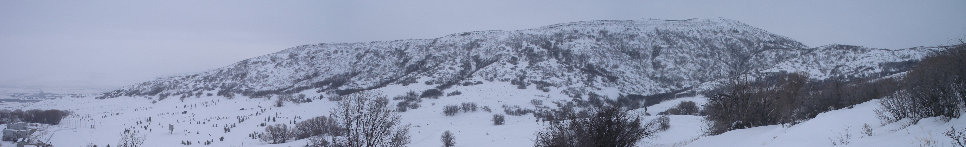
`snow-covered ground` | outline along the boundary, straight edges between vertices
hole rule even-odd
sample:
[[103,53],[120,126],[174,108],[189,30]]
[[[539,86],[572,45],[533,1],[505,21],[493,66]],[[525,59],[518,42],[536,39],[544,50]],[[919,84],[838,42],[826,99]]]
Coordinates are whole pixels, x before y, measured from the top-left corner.
[[[920,120],[918,124],[910,124],[910,120],[903,120],[895,123],[883,124],[876,116],[874,110],[879,107],[877,99],[850,108],[834,110],[820,114],[815,118],[795,125],[774,125],[735,130],[713,136],[703,136],[704,119],[696,116],[671,116],[671,128],[666,132],[659,133],[655,138],[646,139],[642,145],[663,146],[694,146],[698,147],[719,146],[770,146],[791,147],[844,146],[877,147],[939,146],[953,146],[952,141],[942,133],[952,128],[959,130],[966,127],[966,119],[960,118],[953,118],[948,121],[944,121],[937,117]],[[864,133],[864,127],[866,123],[871,129],[871,136]]]
[[[333,101],[315,99],[309,103],[287,103],[282,107],[274,107],[275,99],[238,97],[231,99],[214,96],[202,96],[183,99],[171,98],[151,103],[156,100],[140,97],[124,97],[101,100],[90,98],[63,98],[19,105],[4,105],[3,109],[65,109],[74,112],[59,125],[54,125],[41,132],[41,138],[59,146],[116,145],[125,129],[136,132],[145,138],[145,146],[181,146],[181,141],[191,141],[193,145],[202,145],[206,141],[213,141],[212,146],[304,146],[308,140],[296,140],[281,144],[269,144],[250,138],[250,134],[265,131],[261,124],[286,124],[291,128],[297,122],[317,116],[327,115],[335,105]],[[841,146],[950,146],[951,140],[942,134],[951,127],[961,129],[966,126],[966,119],[954,118],[947,122],[936,118],[928,118],[910,126],[908,120],[883,125],[876,117],[874,111],[878,105],[877,99],[849,108],[825,112],[810,120],[792,126],[775,125],[736,130],[713,136],[704,135],[705,123],[703,117],[688,115],[669,115],[671,127],[666,131],[640,141],[639,146],[831,146],[833,141],[850,142]],[[555,108],[554,101],[566,101],[570,99],[555,89],[545,93],[532,87],[521,89],[508,83],[493,82],[479,85],[454,87],[443,92],[461,91],[462,95],[446,96],[435,99],[422,99],[421,107],[401,113],[403,122],[410,124],[411,146],[441,146],[440,135],[448,130],[454,133],[457,146],[533,146],[535,133],[548,124],[536,119],[531,115],[516,116],[506,115],[506,124],[493,126],[492,118],[493,114],[504,114],[504,106],[527,108],[546,107]],[[630,111],[633,116],[640,116],[646,121],[657,118],[656,114],[674,106],[683,101],[692,101],[700,105],[707,103],[707,98],[699,96],[673,99],[648,107],[648,116],[640,109]],[[407,86],[392,85],[374,90],[391,98],[412,91],[420,92],[433,86],[415,84]],[[480,108],[475,112],[461,112],[453,116],[445,116],[441,109],[447,105],[457,105],[468,102],[476,103]],[[868,136],[861,132],[866,123],[872,128],[872,135]],[[540,106],[533,105],[534,98],[543,101]],[[169,123],[175,127],[173,132],[167,131]],[[489,107],[491,111],[484,111],[482,107]],[[230,128],[230,132],[224,131],[226,126]],[[391,107],[399,101],[393,100]],[[8,141],[3,146],[11,145]]]
[[[274,107],[275,99],[236,97],[232,99],[215,96],[188,97],[182,101],[173,97],[151,103],[156,100],[143,97],[124,97],[99,100],[92,97],[82,98],[65,98],[15,105],[5,105],[2,109],[58,109],[69,110],[73,113],[63,120],[61,124],[50,126],[41,138],[55,145],[81,146],[86,145],[116,145],[125,130],[133,131],[144,137],[146,146],[180,146],[182,141],[191,141],[193,145],[200,145],[207,141],[214,141],[211,146],[301,146],[306,144],[307,140],[290,141],[284,144],[267,144],[247,135],[264,132],[264,128],[260,124],[286,124],[290,127],[294,127],[293,121],[297,122],[317,116],[327,115],[336,103],[325,99],[313,99],[313,102],[297,104],[288,102],[282,107]],[[446,96],[435,99],[423,99],[420,108],[401,113],[402,119],[405,123],[410,124],[411,146],[440,146],[439,136],[448,129],[455,134],[457,142],[462,146],[528,146],[532,144],[533,134],[544,126],[530,115],[516,116],[506,115],[506,124],[497,126],[491,120],[494,114],[504,114],[504,106],[534,109],[531,99],[541,99],[547,101],[542,104],[550,106],[552,100],[570,100],[556,90],[548,93],[531,87],[527,89],[518,89],[514,84],[495,82],[497,83],[452,88],[443,92],[461,91],[462,95]],[[374,90],[390,98],[412,91],[420,92],[433,86],[415,84],[407,86],[396,85]],[[457,105],[467,102],[476,103],[480,108],[475,112],[461,112],[453,116],[445,116],[442,112],[444,105]],[[168,131],[169,123],[175,127],[173,133]],[[236,126],[231,128],[229,133],[223,129],[227,126]],[[482,107],[489,107],[491,111],[484,111]],[[265,120],[277,116],[273,122]],[[396,101],[392,101],[390,106],[395,106]],[[220,141],[220,137],[224,137],[224,141]]]

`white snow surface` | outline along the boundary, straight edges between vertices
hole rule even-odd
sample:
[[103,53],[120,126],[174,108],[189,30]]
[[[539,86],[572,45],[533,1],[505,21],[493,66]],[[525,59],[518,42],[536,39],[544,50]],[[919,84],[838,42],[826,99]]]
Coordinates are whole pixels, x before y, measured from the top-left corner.
[[[910,124],[910,120],[903,120],[893,123],[883,124],[876,116],[874,110],[879,107],[878,99],[876,99],[847,108],[821,113],[817,117],[795,125],[774,125],[734,130],[719,135],[711,136],[701,135],[697,128],[705,127],[705,123],[700,123],[704,119],[696,116],[671,116],[671,129],[666,132],[659,133],[655,138],[643,141],[639,146],[689,146],[702,147],[725,146],[759,146],[792,147],[845,146],[862,147],[897,147],[920,146],[953,146],[951,139],[942,134],[951,128],[962,129],[966,126],[966,118],[953,118],[948,121],[944,121],[940,118],[936,117],[921,120],[916,124]],[[865,124],[869,124],[873,135],[869,136],[862,132]],[[850,143],[834,145],[831,143],[836,140],[844,140]]]
[[[213,146],[304,146],[308,140],[292,140],[283,144],[270,144],[248,137],[250,133],[263,132],[265,128],[258,125],[277,113],[278,120],[266,124],[286,124],[292,127],[291,121],[299,121],[313,117],[327,115],[334,106],[334,102],[316,99],[312,102],[299,104],[287,103],[282,107],[274,107],[274,99],[238,97],[232,99],[202,96],[183,99],[169,98],[152,104],[152,100],[143,97],[106,99],[82,98],[63,98],[19,105],[5,105],[3,109],[65,109],[74,112],[59,125],[51,125],[41,134],[56,146],[116,145],[125,129],[129,129],[144,137],[146,146],[181,146],[181,141],[192,141],[194,146],[213,139]],[[640,141],[637,146],[806,146],[832,146],[832,140],[848,135],[849,146],[950,146],[951,140],[941,133],[951,127],[961,129],[966,126],[966,119],[954,118],[947,122],[937,118],[928,118],[910,125],[908,120],[883,125],[876,117],[873,110],[878,107],[878,100],[873,100],[849,108],[825,112],[810,120],[792,126],[775,125],[736,130],[713,136],[704,135],[705,122],[703,117],[687,115],[670,115],[671,129]],[[494,114],[503,114],[503,106],[516,106],[532,109],[537,107],[530,102],[534,99],[544,100],[543,107],[555,107],[552,102],[570,100],[557,89],[546,92],[533,88],[519,89],[509,83],[496,82],[477,85],[455,87],[443,92],[460,91],[462,95],[446,96],[435,99],[423,99],[420,108],[400,113],[404,123],[410,125],[411,146],[441,146],[440,135],[448,130],[455,134],[457,146],[532,146],[536,133],[548,124],[536,120],[532,115],[514,116],[506,115],[506,125],[493,125],[491,119]],[[422,91],[433,86],[416,84],[408,86],[393,85],[373,90],[390,98],[411,91]],[[705,97],[699,96],[673,99],[648,107],[648,113],[655,114],[674,106],[683,101],[692,101],[702,105],[707,101]],[[481,109],[475,112],[461,112],[453,116],[444,116],[441,109],[447,105],[457,105],[465,102],[475,102]],[[632,116],[638,116],[647,122],[659,116],[643,114],[641,109],[631,111]],[[871,137],[861,133],[863,124],[869,124],[874,132]],[[224,132],[223,126],[236,124],[229,133]],[[175,125],[175,131],[169,135],[167,124]],[[491,112],[483,111],[481,107],[490,107]],[[238,118],[248,118],[239,124]],[[218,137],[225,137],[225,141],[219,141]],[[145,121],[149,117],[153,118],[151,122]]]
[[[410,125],[411,146],[441,146],[440,135],[447,130],[453,132],[458,146],[533,146],[536,132],[548,125],[529,114],[518,116],[506,115],[506,124],[497,126],[490,121],[494,114],[504,114],[504,107],[528,109],[555,109],[557,102],[567,103],[574,94],[595,93],[613,99],[624,93],[646,95],[691,88],[696,91],[714,89],[730,70],[729,63],[746,57],[753,72],[804,72],[814,79],[848,76],[885,76],[903,71],[908,65],[941,48],[878,49],[841,45],[808,48],[795,41],[736,21],[724,19],[695,19],[684,21],[654,20],[572,22],[525,30],[465,32],[437,38],[349,43],[329,43],[305,45],[246,60],[221,68],[201,73],[161,78],[106,93],[104,99],[68,97],[31,103],[0,103],[2,109],[60,109],[74,112],[60,124],[48,126],[40,134],[57,146],[116,145],[125,129],[144,136],[146,146],[180,146],[183,140],[199,146],[205,141],[215,141],[211,146],[304,146],[308,140],[294,140],[281,144],[269,144],[250,138],[250,134],[265,131],[262,125],[285,124],[292,128],[296,122],[314,117],[327,115],[336,103],[318,96],[330,97],[344,91],[368,89],[391,98],[413,91],[418,93],[454,81],[456,86],[443,90],[444,95],[458,90],[463,94],[422,100],[420,107],[400,114],[403,122]],[[960,117],[944,121],[938,118],[929,118],[912,125],[908,120],[883,125],[875,116],[877,99],[850,108],[830,111],[796,125],[775,125],[736,130],[713,136],[704,135],[706,122],[702,116],[670,115],[671,128],[640,141],[637,146],[832,146],[832,141],[841,138],[849,143],[842,146],[949,146],[950,140],[941,133],[951,128],[962,129],[966,121]],[[630,114],[648,121],[657,118],[656,114],[685,101],[692,101],[703,106],[708,98],[698,96],[671,99],[644,109],[631,110]],[[309,103],[286,103],[284,107],[274,107],[276,94],[300,93],[316,99]],[[443,106],[475,102],[481,109],[475,112],[461,112],[453,116],[442,115]],[[875,132],[869,137],[859,132],[868,123]],[[216,96],[219,91],[236,94],[234,99]],[[509,83],[519,79],[527,89]],[[176,127],[172,134],[167,131],[168,123]],[[226,126],[234,125],[230,132],[222,130]],[[392,100],[389,105],[394,108],[398,100]],[[255,95],[261,98],[251,98],[242,95]],[[276,121],[265,121],[271,117],[277,117]],[[466,83],[484,82],[478,86]],[[538,89],[542,83],[546,91]],[[543,101],[537,106],[533,100]]]

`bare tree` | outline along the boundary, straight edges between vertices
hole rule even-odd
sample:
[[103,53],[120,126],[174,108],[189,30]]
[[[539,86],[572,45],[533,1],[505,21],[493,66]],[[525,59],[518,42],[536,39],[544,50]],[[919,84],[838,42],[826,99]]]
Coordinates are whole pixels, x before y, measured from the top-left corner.
[[538,132],[535,146],[542,147],[571,146],[592,146],[625,147],[635,146],[637,141],[648,136],[658,130],[647,130],[641,126],[640,119],[636,118],[630,118],[627,113],[619,108],[608,106],[595,111],[594,115],[587,118],[579,118],[568,121],[555,122],[542,131]]
[[376,146],[395,147],[402,146],[409,143],[408,129],[409,125],[400,125],[400,116],[388,107],[388,99],[380,94],[369,92],[358,93],[342,96],[337,108],[333,109],[331,113],[343,130],[343,138],[334,141],[335,146],[358,147],[372,147]]
[[312,136],[325,135],[333,136],[337,136],[341,135],[339,131],[340,131],[339,127],[336,123],[334,119],[326,116],[319,116],[297,123],[295,127],[292,131],[294,139],[301,139],[308,138]]
[[501,114],[494,114],[492,120],[494,123],[494,125],[503,125],[505,122],[505,116]]
[[455,138],[451,132],[447,130],[448,131],[445,131],[441,137],[441,141],[442,141],[444,147],[454,147],[455,145]]
[[272,125],[265,127],[265,134],[262,134],[260,137],[262,141],[269,142],[273,144],[281,143],[285,143],[289,136],[289,134],[288,127],[284,124],[274,124],[276,125]]
[[142,136],[138,136],[136,133],[132,132],[126,132],[122,134],[122,138],[120,140],[118,144],[118,147],[136,147],[140,146],[144,143],[144,139]]
[[901,83],[903,88],[891,96],[880,101],[881,109],[876,110],[880,118],[887,123],[906,118],[917,120],[928,117],[943,116],[949,118],[956,118],[961,116],[962,109],[966,109],[966,75],[966,45],[958,45],[944,51],[923,59],[910,71],[906,74]]

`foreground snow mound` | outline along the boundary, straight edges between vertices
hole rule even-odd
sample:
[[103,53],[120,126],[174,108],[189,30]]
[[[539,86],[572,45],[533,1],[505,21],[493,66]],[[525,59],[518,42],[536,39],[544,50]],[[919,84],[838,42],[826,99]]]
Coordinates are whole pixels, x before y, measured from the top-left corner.
[[942,133],[952,127],[958,129],[966,128],[966,119],[960,118],[955,118],[945,122],[939,118],[929,118],[921,120],[918,124],[910,124],[908,120],[882,125],[882,121],[878,120],[874,111],[878,106],[879,100],[873,100],[845,109],[835,110],[823,113],[812,119],[792,126],[775,125],[735,130],[714,136],[706,136],[684,145],[685,146],[750,146],[808,147],[825,146],[893,147],[924,146],[952,146],[952,140]]

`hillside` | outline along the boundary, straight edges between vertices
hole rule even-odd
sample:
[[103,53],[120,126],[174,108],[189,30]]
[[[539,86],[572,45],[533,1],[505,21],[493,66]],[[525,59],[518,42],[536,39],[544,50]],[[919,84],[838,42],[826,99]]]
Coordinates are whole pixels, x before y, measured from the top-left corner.
[[510,31],[483,31],[460,33],[439,38],[351,43],[327,43],[298,46],[275,53],[241,61],[226,67],[197,74],[169,77],[143,83],[107,93],[104,97],[132,96],[189,96],[205,93],[237,94],[255,97],[278,94],[287,94],[309,90],[328,95],[343,95],[361,90],[377,88],[392,84],[408,85],[419,79],[426,79],[426,83],[443,89],[469,82],[512,82],[518,85],[533,85],[538,88],[549,87],[562,87],[569,93],[581,93],[609,88],[618,89],[621,93],[652,94],[688,88],[698,84],[721,78],[738,69],[764,69],[809,51],[802,43],[735,21],[724,19],[693,19],[684,20],[587,21],[559,24],[533,29]]
[[[787,73],[798,73],[809,77],[803,81],[819,83],[837,80],[846,85],[895,77],[911,70],[920,60],[945,49],[940,47],[920,47],[900,49],[882,49],[848,45],[806,46],[799,42],[737,21],[725,19],[691,19],[683,20],[605,20],[564,23],[531,29],[506,31],[479,31],[453,34],[437,38],[347,43],[324,43],[298,46],[200,73],[161,78],[110,91],[96,97],[72,98],[67,97],[19,105],[0,105],[5,109],[60,109],[72,111],[61,124],[47,125],[34,137],[56,145],[116,145],[127,134],[139,135],[147,146],[206,145],[217,146],[303,146],[324,135],[295,139],[283,139],[284,143],[271,144],[263,139],[267,126],[280,125],[294,126],[315,117],[330,116],[344,96],[365,93],[387,98],[384,102],[401,116],[400,122],[409,126],[410,146],[441,146],[440,135],[445,131],[454,132],[458,146],[534,146],[536,132],[560,120],[574,119],[580,110],[590,110],[609,104],[619,106],[631,116],[646,123],[663,118],[670,120],[670,128],[638,141],[637,146],[782,146],[789,144],[804,146],[828,146],[843,134],[856,136],[854,145],[883,146],[897,141],[881,143],[876,140],[901,140],[898,146],[924,144],[915,140],[941,131],[964,119],[954,117],[951,122],[929,121],[937,118],[927,118],[924,124],[897,123],[874,125],[874,135],[859,136],[859,125],[874,123],[879,100],[863,101],[839,107],[820,107],[821,111],[795,124],[766,125],[737,129],[717,135],[706,135],[707,121],[705,114],[660,114],[686,101],[702,106],[715,100],[703,94],[723,88],[721,83],[733,76],[760,78]],[[506,115],[505,125],[494,125],[494,115]],[[949,141],[939,137],[931,137],[931,142]],[[853,117],[855,122],[839,123]],[[461,108],[454,113],[447,108]]]

